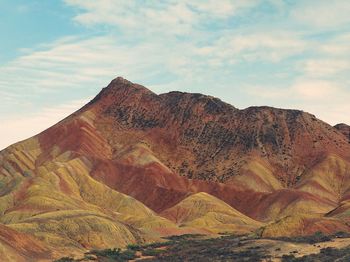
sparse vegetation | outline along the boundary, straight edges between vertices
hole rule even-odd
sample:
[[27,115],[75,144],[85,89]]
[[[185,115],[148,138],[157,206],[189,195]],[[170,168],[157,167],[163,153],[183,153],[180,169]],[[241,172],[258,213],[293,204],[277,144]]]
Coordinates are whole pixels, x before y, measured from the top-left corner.
[[62,258],[61,258],[57,260],[54,261],[56,262],[71,262],[75,261],[75,259],[68,257],[64,257]]
[[148,244],[143,245],[142,248],[157,248],[167,246],[173,244],[173,241],[167,241],[165,242],[156,242]]
[[[155,262],[160,261],[244,261],[252,262],[261,261],[270,261],[271,255],[266,252],[263,246],[253,243],[257,236],[251,235],[240,236],[234,235],[223,235],[217,238],[208,238],[202,235],[189,235],[172,236],[165,239],[168,241],[141,245],[132,244],[128,245],[126,250],[116,249],[94,250],[86,253],[85,258],[92,255],[98,261],[125,261],[136,258],[136,251],[140,252],[143,256],[148,256],[142,261],[151,261]],[[320,254],[315,254],[302,257],[294,257],[299,252],[296,250],[290,250],[290,254],[286,254],[282,256],[282,261],[287,262],[302,261],[300,262],[322,261],[350,261],[350,247],[341,249],[325,248],[321,250]],[[342,232],[327,236],[319,232],[311,236],[288,238],[279,238],[278,240],[289,242],[308,243],[314,243],[323,242],[336,237],[339,238],[349,237],[349,234]],[[56,262],[64,262],[79,261],[67,257]],[[277,246],[274,250],[279,251],[282,250]]]
[[271,239],[277,240],[288,241],[286,242],[305,243],[312,244],[319,243],[329,241],[330,241],[334,238],[339,237],[349,237],[350,235],[347,233],[341,232],[331,235],[325,235],[324,233],[320,232],[316,232],[315,234],[307,236],[284,237],[273,238]]
[[146,261],[260,261],[268,256],[264,254],[264,251],[257,248],[248,249],[239,251],[234,251],[234,248],[239,246],[240,240],[243,236],[238,236],[228,235],[217,238],[204,238],[200,235],[183,235],[181,236],[174,236],[169,238],[172,244],[167,246],[166,250],[163,251],[158,254],[154,254],[154,258],[147,259]]
[[306,255],[308,256],[298,257],[298,258],[293,255],[284,255],[282,258],[282,262],[314,262],[312,261],[325,262],[333,261],[342,262],[346,262],[350,261],[350,247],[338,249],[327,247],[329,248],[325,248],[321,249],[320,253],[316,254]]
[[145,256],[156,256],[164,252],[164,250],[158,249],[146,249],[142,251],[142,254]]
[[95,250],[89,251],[91,252],[86,253],[86,255],[94,255],[96,256],[98,261],[105,259],[109,259],[113,261],[125,261],[130,260],[136,258],[135,251],[133,250],[128,249],[124,251],[121,251],[121,249],[117,248],[113,249],[97,250]]
[[127,247],[127,249],[137,251],[141,250],[141,246],[136,244],[129,244]]

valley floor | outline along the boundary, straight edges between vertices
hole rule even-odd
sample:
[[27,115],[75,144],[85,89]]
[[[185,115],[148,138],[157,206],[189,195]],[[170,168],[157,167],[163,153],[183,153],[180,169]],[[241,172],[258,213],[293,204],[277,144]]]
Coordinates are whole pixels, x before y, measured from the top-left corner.
[[151,261],[238,261],[280,261],[284,262],[295,261],[350,261],[350,237],[347,235],[334,236],[330,237],[318,234],[307,237],[283,239],[266,239],[256,238],[252,236],[240,236],[226,235],[215,238],[210,238],[200,235],[190,235],[174,236],[169,238],[164,242],[145,245],[129,245],[127,249],[123,251],[119,249],[97,250],[86,253],[83,258],[74,260],[68,257],[57,260],[57,262],[78,261]]

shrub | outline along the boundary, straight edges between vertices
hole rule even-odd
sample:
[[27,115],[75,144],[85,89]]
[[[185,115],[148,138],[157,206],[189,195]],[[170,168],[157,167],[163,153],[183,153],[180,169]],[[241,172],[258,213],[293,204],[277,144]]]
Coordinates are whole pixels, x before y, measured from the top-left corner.
[[127,260],[131,260],[135,258],[136,258],[135,252],[131,250],[127,250],[123,252],[122,252],[120,256],[121,259]]
[[135,251],[139,251],[143,248],[139,245],[135,244],[129,244],[127,247],[127,249]]
[[122,252],[121,249],[117,248],[113,248],[115,249],[94,250],[93,250],[85,254],[87,255],[92,254],[97,256],[97,258],[107,258],[112,259],[116,261],[121,261],[130,260],[136,258],[135,251],[131,250],[126,250]]
[[142,248],[157,248],[165,246],[168,246],[173,244],[173,241],[167,241],[165,242],[158,242],[152,243],[145,245],[142,246]]
[[283,255],[282,258],[282,262],[292,262],[296,261],[296,259],[294,255]]
[[340,231],[338,232],[337,232],[333,235],[337,238],[350,238],[350,234],[346,232]]
[[291,242],[302,243],[306,243],[313,244],[322,242],[331,241],[334,236],[335,238],[335,235],[326,235],[321,232],[316,232],[315,234],[307,236],[301,236],[289,237],[285,237],[273,238],[273,239]]

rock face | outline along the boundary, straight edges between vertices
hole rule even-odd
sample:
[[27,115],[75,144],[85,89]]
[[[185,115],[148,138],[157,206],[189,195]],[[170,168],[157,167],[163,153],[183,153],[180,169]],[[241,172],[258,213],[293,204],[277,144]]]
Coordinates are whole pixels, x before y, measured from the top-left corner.
[[[301,234],[320,230],[328,233],[338,230],[349,231],[350,213],[350,146],[345,127],[332,127],[310,114],[296,110],[286,110],[267,107],[252,107],[240,110],[213,97],[197,94],[174,92],[158,95],[144,87],[117,77],[88,104],[78,111],[35,137],[16,144],[0,152],[0,222],[11,230],[31,237],[40,244],[38,255],[45,248],[54,254],[72,254],[93,248],[121,247],[131,243],[156,240],[165,235],[186,233],[250,232],[262,227],[264,236],[285,235],[294,229]],[[317,225],[306,230],[304,226],[316,220]]]
[[[149,142],[152,151],[173,171],[188,178],[195,178],[226,183],[235,177],[246,174],[247,170],[254,169],[249,164],[256,161],[264,168],[271,169],[278,176],[279,186],[275,180],[270,182],[270,187],[286,187],[294,186],[299,178],[319,159],[330,153],[336,153],[343,157],[349,159],[349,146],[344,143],[344,137],[329,125],[302,111],[277,109],[268,107],[253,107],[243,110],[239,110],[215,98],[199,94],[172,92],[158,96],[147,89],[123,79],[117,78],[91,103],[89,108],[99,107],[98,114],[114,123],[114,127],[143,135],[142,141]],[[110,137],[112,143],[120,144],[119,140],[104,130],[100,130],[103,135]]]

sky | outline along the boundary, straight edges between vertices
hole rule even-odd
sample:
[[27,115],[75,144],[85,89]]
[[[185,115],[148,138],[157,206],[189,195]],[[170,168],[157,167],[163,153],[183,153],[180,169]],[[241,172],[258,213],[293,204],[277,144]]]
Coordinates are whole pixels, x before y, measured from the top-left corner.
[[54,124],[79,108],[90,100],[115,77],[120,76],[147,87],[157,94],[175,90],[200,93],[215,96],[241,109],[254,105],[263,105],[304,110],[333,125],[342,122],[350,124],[350,32],[350,1],[344,0],[167,0],[160,1],[148,0],[0,0],[0,149],[36,134]]

